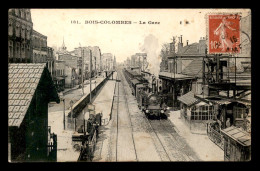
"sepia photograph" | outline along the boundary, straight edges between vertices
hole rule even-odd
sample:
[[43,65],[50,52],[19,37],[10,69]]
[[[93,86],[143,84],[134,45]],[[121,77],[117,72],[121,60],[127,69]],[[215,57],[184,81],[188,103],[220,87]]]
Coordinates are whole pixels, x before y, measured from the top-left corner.
[[244,8],[217,9],[157,8],[91,9],[85,8],[77,9],[9,8],[8,13],[8,163],[41,162],[211,162],[247,162],[251,160],[251,10]]

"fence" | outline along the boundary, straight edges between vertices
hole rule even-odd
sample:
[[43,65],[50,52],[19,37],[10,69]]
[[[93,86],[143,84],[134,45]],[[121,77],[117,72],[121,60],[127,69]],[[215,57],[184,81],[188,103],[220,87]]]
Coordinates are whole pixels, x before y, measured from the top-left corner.
[[51,133],[51,127],[49,126],[48,128],[49,138],[47,146],[47,151],[48,161],[57,161],[57,135],[53,133]]
[[224,150],[224,139],[222,135],[220,135],[222,134],[212,128],[209,122],[207,125],[207,134],[210,140],[213,142],[223,150]]
[[[81,111],[85,108],[90,101],[90,93],[91,93],[92,98],[97,94],[98,90],[100,90],[107,81],[111,75],[113,73],[110,73],[107,78],[106,78],[96,86],[89,94],[79,101],[78,101],[76,106],[72,108],[74,109],[72,109],[73,111],[73,117],[77,116],[75,117],[77,117]],[[70,111],[68,115],[70,118],[71,113]]]
[[93,134],[92,139],[90,139],[91,137],[90,135],[89,138],[85,144],[83,145],[85,146],[82,146],[80,155],[78,159],[78,161],[92,161],[93,157],[94,157],[94,153],[97,141],[97,134],[96,129]]

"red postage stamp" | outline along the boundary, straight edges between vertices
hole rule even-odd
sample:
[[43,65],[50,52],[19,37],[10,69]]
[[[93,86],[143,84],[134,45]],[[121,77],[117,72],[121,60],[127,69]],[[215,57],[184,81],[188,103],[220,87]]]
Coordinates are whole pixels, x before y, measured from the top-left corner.
[[240,53],[240,15],[238,14],[209,14],[208,17],[208,37],[209,43],[208,41],[209,54],[220,53]]

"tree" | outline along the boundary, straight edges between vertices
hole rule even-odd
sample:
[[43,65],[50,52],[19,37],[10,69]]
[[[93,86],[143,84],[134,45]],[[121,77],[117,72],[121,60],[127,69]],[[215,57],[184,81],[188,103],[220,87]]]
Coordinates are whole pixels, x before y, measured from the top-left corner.
[[167,56],[169,55],[170,45],[169,43],[163,43],[160,53],[160,56],[162,60],[160,64],[160,72],[167,70],[168,70],[168,60]]

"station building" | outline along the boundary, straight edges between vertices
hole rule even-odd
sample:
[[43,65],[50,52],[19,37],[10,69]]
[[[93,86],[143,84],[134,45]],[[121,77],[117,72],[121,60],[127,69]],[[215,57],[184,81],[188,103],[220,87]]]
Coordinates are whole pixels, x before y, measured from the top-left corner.
[[48,102],[55,102],[59,104],[60,100],[50,74],[45,64],[9,64],[8,85],[8,138],[9,160],[13,162],[30,161],[56,161],[57,157],[57,134],[51,133],[51,129],[48,125]]

